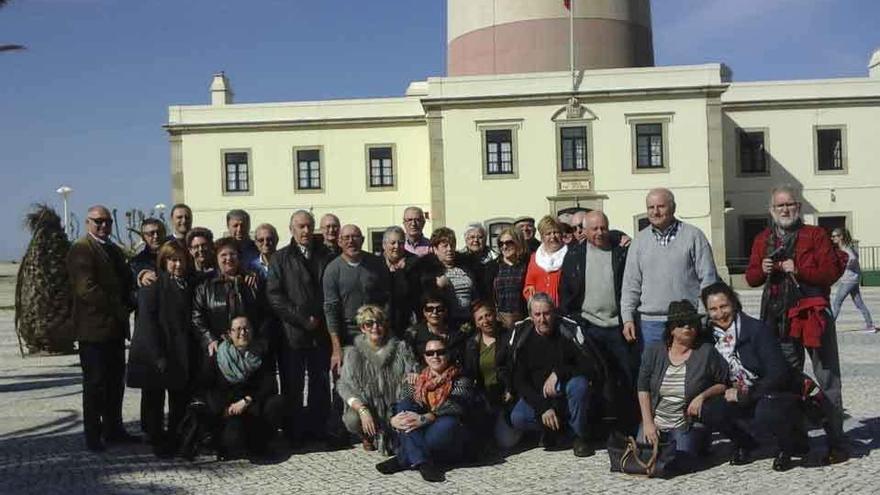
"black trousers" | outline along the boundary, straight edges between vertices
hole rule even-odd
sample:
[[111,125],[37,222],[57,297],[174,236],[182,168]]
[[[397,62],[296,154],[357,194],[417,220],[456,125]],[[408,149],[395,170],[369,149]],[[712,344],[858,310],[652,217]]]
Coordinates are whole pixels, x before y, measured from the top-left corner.
[[[143,431],[149,436],[151,443],[157,443],[167,440],[173,441],[177,438],[178,428],[185,414],[190,395],[189,390],[143,389],[141,397],[141,422]],[[169,410],[167,431],[164,426],[165,413],[164,415],[166,392],[168,396]]]
[[280,395],[273,395],[252,409],[248,407],[242,415],[223,417],[219,429],[218,448],[221,453],[228,458],[240,457],[248,453],[261,453],[265,451],[276,430],[282,426],[284,414],[284,398]]
[[111,438],[124,432],[122,421],[122,407],[124,391],[125,367],[125,347],[123,339],[103,342],[79,342],[80,363],[83,373],[83,414],[84,430],[87,442],[96,444],[102,438]]
[[779,450],[790,453],[798,451],[808,440],[800,427],[802,420],[797,397],[792,394],[781,393],[776,395],[763,396],[745,405],[734,402],[728,402],[721,396],[705,402],[701,414],[701,422],[705,423],[711,430],[720,432],[730,438],[736,447],[750,448],[755,447],[763,439],[774,439]]
[[[286,401],[287,415],[284,426],[286,435],[292,439],[298,439],[306,432],[314,432],[321,436],[324,432],[325,426],[330,409],[329,352],[326,348],[295,349],[285,346],[278,351],[278,359],[281,391]],[[303,406],[305,378],[308,373],[307,407]]]

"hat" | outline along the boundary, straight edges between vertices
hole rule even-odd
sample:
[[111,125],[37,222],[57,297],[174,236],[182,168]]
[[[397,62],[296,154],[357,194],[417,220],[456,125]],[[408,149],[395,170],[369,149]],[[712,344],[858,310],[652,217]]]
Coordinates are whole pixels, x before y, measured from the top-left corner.
[[669,304],[668,311],[667,321],[677,323],[693,323],[700,324],[702,317],[692,303],[687,300],[681,300],[679,301],[674,301]]
[[527,216],[522,216],[517,218],[516,218],[513,223],[515,225],[522,222],[529,222],[533,224],[535,223],[535,219],[533,217]]

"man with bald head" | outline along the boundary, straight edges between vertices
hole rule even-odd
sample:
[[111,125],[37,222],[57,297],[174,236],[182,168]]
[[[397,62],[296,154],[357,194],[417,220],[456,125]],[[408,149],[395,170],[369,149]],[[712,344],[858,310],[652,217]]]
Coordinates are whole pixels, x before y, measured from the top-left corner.
[[629,250],[624,275],[620,306],[624,337],[630,342],[640,341],[643,350],[647,345],[661,340],[667,316],[670,301],[688,300],[696,307],[700,307],[700,290],[718,280],[716,268],[711,248],[707,239],[699,228],[675,218],[676,206],[674,194],[666,188],[656,188],[649,191],[646,197],[647,218],[651,224],[636,235]]
[[106,443],[132,442],[139,440],[125,432],[122,420],[125,368],[125,340],[129,338],[129,314],[134,306],[129,296],[133,281],[123,253],[110,238],[113,222],[110,212],[106,207],[98,205],[89,209],[86,218],[87,233],[72,245],[67,258],[67,264],[73,297],[75,330],[79,346],[80,362],[83,373],[83,422],[87,449],[94,451],[103,451]]
[[[311,213],[305,210],[298,210],[292,214],[289,225],[291,240],[288,246],[279,250],[270,258],[267,285],[267,298],[281,325],[278,353],[278,365],[282,395],[287,403],[287,415],[284,432],[293,445],[297,443],[309,433],[322,434],[329,408],[330,392],[328,370],[330,352],[323,310],[323,274],[332,256],[323,243],[314,236],[315,220]],[[308,405],[303,409],[303,398],[306,372],[308,375]]]
[[610,365],[619,372],[628,386],[634,388],[638,362],[637,357],[623,337],[619,303],[628,248],[611,241],[608,218],[602,211],[594,210],[578,215],[582,219],[581,229],[585,243],[572,245],[564,258],[560,283],[560,310],[581,323],[588,336],[592,338],[603,352]]

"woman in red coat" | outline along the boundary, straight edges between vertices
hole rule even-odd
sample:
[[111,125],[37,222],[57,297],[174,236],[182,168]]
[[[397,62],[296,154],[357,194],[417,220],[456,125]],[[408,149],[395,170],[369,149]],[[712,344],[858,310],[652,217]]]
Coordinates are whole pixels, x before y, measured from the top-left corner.
[[538,225],[538,230],[541,236],[542,243],[531,257],[526,273],[523,294],[527,301],[534,293],[543,292],[549,294],[557,307],[559,302],[558,291],[562,265],[567,249],[562,240],[562,228],[559,222],[553,217],[548,215],[542,218]]

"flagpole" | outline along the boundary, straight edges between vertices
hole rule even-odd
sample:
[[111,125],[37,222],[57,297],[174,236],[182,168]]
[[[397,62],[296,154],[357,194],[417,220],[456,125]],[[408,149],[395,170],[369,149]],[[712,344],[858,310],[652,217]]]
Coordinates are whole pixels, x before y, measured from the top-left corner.
[[577,0],[569,0],[569,6],[570,28],[569,32],[570,38],[570,68],[571,74],[572,94],[574,94],[576,89],[575,61],[574,46],[574,6]]

